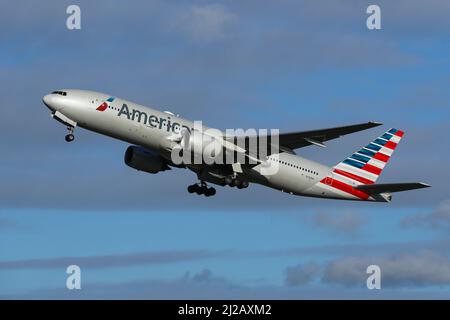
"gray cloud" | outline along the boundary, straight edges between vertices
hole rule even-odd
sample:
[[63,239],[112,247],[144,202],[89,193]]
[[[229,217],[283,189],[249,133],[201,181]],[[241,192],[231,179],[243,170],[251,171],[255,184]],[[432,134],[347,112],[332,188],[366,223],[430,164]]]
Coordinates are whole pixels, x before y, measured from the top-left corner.
[[309,222],[313,225],[320,228],[324,228],[334,233],[343,235],[348,236],[356,236],[360,230],[362,226],[366,223],[366,219],[360,214],[355,213],[347,211],[341,212],[337,210],[332,211],[334,212],[327,212],[321,211],[311,215],[305,215],[304,219]]
[[311,262],[305,265],[299,265],[286,268],[285,273],[285,283],[292,286],[300,286],[315,281],[319,281],[324,284],[329,285],[337,285],[346,287],[365,288],[367,279],[369,275],[366,272],[368,266],[373,265],[378,265],[381,270],[381,279],[382,289],[429,287],[437,286],[440,287],[450,285],[450,260],[447,254],[430,251],[423,251],[417,254],[405,253],[398,253],[376,256],[372,255],[346,256],[321,264]]
[[295,286],[307,284],[314,280],[320,273],[320,265],[313,262],[308,262],[310,263],[295,265],[297,266],[287,267],[285,271],[286,275],[285,281],[287,285],[291,286]]
[[[163,252],[145,252],[133,254],[40,259],[0,262],[0,270],[9,270],[66,268],[69,264],[77,264],[86,269],[123,267],[202,260],[225,257],[238,259],[261,258],[288,256],[303,258],[308,255],[316,256],[334,254],[342,256],[327,262],[318,262],[312,261],[288,267],[284,271],[286,287],[272,286],[265,286],[258,283],[249,287],[238,285],[222,277],[217,277],[208,267],[197,273],[186,272],[181,278],[172,280],[138,280],[127,283],[85,283],[82,292],[69,292],[64,289],[45,288],[19,297],[32,298],[109,298],[185,298],[248,298],[252,296],[263,298],[275,297],[288,299],[295,298],[360,298],[366,294],[365,283],[367,278],[366,269],[368,265],[375,264],[381,266],[382,276],[382,296],[388,298],[401,293],[394,291],[399,288],[438,287],[450,285],[450,260],[447,255],[449,243],[444,247],[421,244],[386,244],[376,245],[360,245],[309,247],[286,250],[259,251],[255,252],[237,251],[212,252],[204,250],[171,251]],[[431,249],[418,254],[404,253],[386,254],[386,248],[405,252]],[[410,293],[402,293],[401,297],[432,297],[415,293],[413,288]],[[343,291],[336,286],[350,288],[350,291]],[[14,296],[2,294],[4,298],[11,298]],[[328,285],[325,290],[321,285]],[[358,293],[358,288],[365,289]],[[376,255],[377,251],[383,254]]]
[[183,12],[177,14],[174,20],[169,22],[169,25],[179,32],[183,33],[187,33],[187,36],[192,37],[197,40],[205,40],[207,41],[216,40],[224,35],[223,33],[225,26],[237,18],[235,14],[231,12],[228,8],[221,4],[213,4],[197,5],[188,8]]
[[361,257],[345,257],[331,262],[326,266],[322,281],[328,284],[338,284],[346,286],[365,286],[367,277],[366,268],[370,265],[374,264],[380,266],[381,270],[382,287],[388,288],[397,287],[440,286],[446,286],[450,285],[450,260],[447,255],[442,255],[430,252],[425,252],[417,254],[397,254],[385,256]]
[[406,217],[402,220],[401,225],[405,227],[430,227],[434,229],[441,229],[450,230],[450,201],[448,200],[439,205],[434,211],[427,213],[421,213],[413,215]]
[[87,268],[103,268],[120,267],[150,264],[173,263],[187,261],[207,259],[219,256],[224,253],[214,253],[203,250],[193,250],[191,251],[170,251],[146,252],[130,254],[116,255],[90,256],[68,257],[46,258],[11,261],[0,261],[0,270],[34,269],[61,268],[65,268],[69,265],[74,264]]
[[[206,269],[192,274],[188,272],[180,277],[167,280],[143,279],[120,283],[103,283],[99,282],[83,283],[83,290],[68,290],[64,288],[41,288],[37,290],[25,293],[7,294],[0,295],[1,299],[214,299],[349,299],[377,299],[381,297],[387,299],[448,299],[450,293],[446,290],[410,290],[406,292],[385,288],[376,294],[366,289],[350,288],[324,288],[308,286],[250,285],[252,286],[238,285],[229,279],[217,275]],[[205,273],[209,276],[204,277]]]
[[[371,256],[387,254],[396,254],[399,252],[425,252],[432,251],[444,255],[448,253],[450,249],[450,243],[448,239],[440,239],[436,241],[419,241],[397,242],[393,242],[369,244],[360,244],[353,241],[347,244],[326,245],[318,246],[308,246],[279,250],[265,251],[264,256],[279,256],[302,257],[308,256],[325,257],[327,258],[332,257],[336,258],[348,256]],[[245,255],[251,255],[250,252]]]
[[43,288],[39,290],[22,295],[9,295],[5,298],[15,298],[19,297],[23,298],[64,299],[94,299],[98,298],[113,299],[217,299],[233,292],[240,293],[240,287],[233,284],[225,278],[214,275],[208,268],[196,273],[187,272],[181,277],[169,280],[146,279],[114,284],[100,283],[85,283],[82,290],[76,290],[70,291],[66,289],[56,288]]
[[[207,281],[211,280],[212,276],[212,274],[211,270],[207,269],[205,269],[199,273],[195,274],[192,279],[195,281]],[[189,278],[189,274],[190,273],[186,274],[186,277]]]
[[[442,255],[446,254],[450,248],[450,241],[440,240],[433,242],[382,243],[378,244],[352,244],[311,246],[283,249],[249,251],[250,250],[231,250],[214,251],[202,249],[163,251],[148,251],[125,254],[100,255],[45,258],[18,260],[0,261],[0,270],[64,268],[71,264],[76,264],[88,268],[108,268],[134,266],[150,264],[173,263],[195,260],[203,260],[217,258],[233,258],[237,259],[248,258],[299,257],[326,257],[365,256],[369,253],[373,255],[387,253],[394,255],[398,252],[409,252],[413,251],[432,252]],[[296,266],[291,271],[293,276],[298,273],[305,274],[306,278],[311,277],[315,274],[314,269],[321,269],[312,263]],[[210,275],[207,270],[198,275],[198,279],[207,279]]]

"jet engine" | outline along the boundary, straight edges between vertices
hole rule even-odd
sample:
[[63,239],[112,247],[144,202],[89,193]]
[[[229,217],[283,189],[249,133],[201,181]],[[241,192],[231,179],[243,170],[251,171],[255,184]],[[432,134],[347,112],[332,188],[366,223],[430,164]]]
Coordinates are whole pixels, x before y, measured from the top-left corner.
[[140,147],[134,146],[129,146],[125,153],[124,160],[125,164],[137,170],[146,172],[154,174],[161,171],[170,170],[166,160],[157,153],[151,150]]

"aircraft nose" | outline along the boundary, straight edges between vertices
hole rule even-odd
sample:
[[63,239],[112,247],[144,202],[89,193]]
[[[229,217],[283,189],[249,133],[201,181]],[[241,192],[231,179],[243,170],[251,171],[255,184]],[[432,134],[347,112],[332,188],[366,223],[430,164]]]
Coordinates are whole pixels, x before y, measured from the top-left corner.
[[50,98],[49,95],[45,95],[42,99],[44,104],[46,105],[50,104],[49,103]]
[[43,102],[50,110],[55,111],[56,109],[56,105],[54,99],[54,95],[50,94],[47,94],[42,98]]

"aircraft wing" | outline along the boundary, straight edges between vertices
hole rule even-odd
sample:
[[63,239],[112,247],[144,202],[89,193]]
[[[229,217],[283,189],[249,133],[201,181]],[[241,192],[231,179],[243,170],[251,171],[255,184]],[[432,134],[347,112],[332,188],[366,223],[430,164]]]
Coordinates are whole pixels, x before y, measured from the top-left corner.
[[348,134],[364,130],[375,127],[381,125],[381,123],[373,122],[359,124],[339,127],[315,130],[295,132],[280,134],[279,137],[279,142],[280,146],[286,147],[293,150],[314,144],[315,145],[324,146],[323,142],[330,140],[335,139]]
[[[281,151],[293,153],[294,149],[305,147],[311,145],[316,145],[324,147],[324,142],[330,140],[335,139],[348,134],[372,128],[381,125],[381,123],[375,122],[369,122],[367,123],[357,124],[353,125],[306,131],[302,131],[286,133],[282,133],[278,135],[279,141],[279,146]],[[229,136],[224,139],[237,144],[239,139],[245,139],[246,141],[259,137]],[[274,136],[268,136],[268,142],[273,141]]]

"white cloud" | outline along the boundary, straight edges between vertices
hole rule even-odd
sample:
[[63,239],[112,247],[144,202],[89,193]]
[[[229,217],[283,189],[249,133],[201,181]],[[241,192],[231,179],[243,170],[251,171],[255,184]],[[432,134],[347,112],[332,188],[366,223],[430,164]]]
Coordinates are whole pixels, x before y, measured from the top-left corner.
[[443,202],[439,205],[437,209],[429,213],[412,215],[402,220],[402,225],[406,227],[416,226],[421,226],[430,227],[434,229],[444,228],[445,229],[450,229],[450,201],[448,200]]
[[430,286],[437,286],[450,285],[450,260],[447,256],[429,252],[423,252],[419,254],[398,254],[386,256],[370,257],[345,257],[331,262],[326,266],[322,281],[325,283],[333,283],[348,286],[365,286],[367,277],[366,268],[370,265],[374,264],[380,266],[381,270],[382,287],[407,287]]
[[330,213],[321,211],[314,214],[308,215],[304,215],[303,217],[307,222],[311,223],[314,227],[324,228],[336,234],[348,236],[355,236],[366,221],[362,215],[347,211],[342,212],[336,211]]
[[200,6],[196,5],[191,7],[185,12],[181,13],[172,25],[175,29],[187,34],[197,40],[210,40],[222,36],[224,31],[225,26],[236,18],[236,15],[223,5],[219,4],[207,4],[209,5]]

